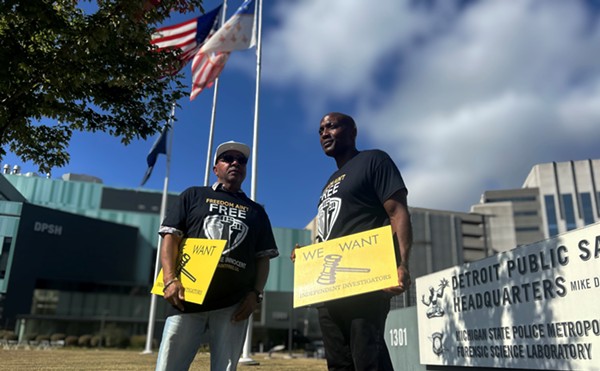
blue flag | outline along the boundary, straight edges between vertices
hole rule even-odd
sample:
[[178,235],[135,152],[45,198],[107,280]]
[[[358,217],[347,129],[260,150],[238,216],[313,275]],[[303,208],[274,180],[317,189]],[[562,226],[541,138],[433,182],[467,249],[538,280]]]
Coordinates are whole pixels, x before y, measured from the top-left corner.
[[154,166],[156,162],[157,158],[160,153],[167,155],[167,135],[169,127],[168,124],[163,127],[161,134],[157,140],[156,140],[147,156],[147,160],[148,168],[146,172],[142,181],[141,186],[145,184],[151,175]]

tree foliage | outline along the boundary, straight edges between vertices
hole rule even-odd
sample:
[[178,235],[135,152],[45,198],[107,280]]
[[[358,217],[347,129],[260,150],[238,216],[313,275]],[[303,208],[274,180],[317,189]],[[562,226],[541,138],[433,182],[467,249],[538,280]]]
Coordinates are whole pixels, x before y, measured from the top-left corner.
[[125,145],[135,138],[144,139],[158,132],[169,115],[171,103],[186,95],[181,75],[165,76],[161,68],[176,63],[176,52],[166,53],[153,51],[149,43],[155,26],[169,17],[170,12],[186,12],[201,9],[202,0],[106,0],[88,1],[66,0],[36,0],[32,1],[0,0],[0,109],[0,160],[10,150],[23,160],[35,162],[42,173],[67,164],[70,158],[66,148],[74,131],[103,131],[120,138]]

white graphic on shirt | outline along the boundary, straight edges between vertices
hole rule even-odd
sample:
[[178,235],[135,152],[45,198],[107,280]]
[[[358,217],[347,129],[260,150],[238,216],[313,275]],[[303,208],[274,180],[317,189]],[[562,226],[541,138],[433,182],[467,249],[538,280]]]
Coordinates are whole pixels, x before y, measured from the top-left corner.
[[317,234],[323,241],[328,240],[332,229],[338,217],[339,213],[341,209],[342,202],[341,198],[335,197],[331,197],[326,199],[320,204],[318,208],[317,223]]
[[226,240],[228,241],[223,252],[223,256],[234,250],[239,246],[246,236],[249,228],[245,223],[233,217],[225,215],[211,215],[206,217],[203,224],[203,230],[208,239],[215,239]]

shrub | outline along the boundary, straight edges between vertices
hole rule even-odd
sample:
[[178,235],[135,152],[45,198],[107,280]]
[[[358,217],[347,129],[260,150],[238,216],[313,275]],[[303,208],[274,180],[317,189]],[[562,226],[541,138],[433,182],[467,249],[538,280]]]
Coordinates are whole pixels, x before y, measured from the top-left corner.
[[65,341],[65,346],[76,346],[78,345],[79,337],[77,336],[69,335],[71,336],[66,336]]
[[113,347],[124,348],[129,345],[129,338],[124,329],[119,327],[115,324],[109,324],[105,329],[103,335],[104,340],[103,345],[107,347]]
[[37,335],[35,338],[35,340],[39,342],[44,341],[50,341],[50,336],[48,335]]
[[90,342],[90,346],[93,347],[97,347],[100,345],[102,338],[102,337],[98,335],[95,335],[91,337]]
[[3,338],[6,340],[18,340],[18,335],[11,331],[5,331],[4,334]]
[[65,340],[66,336],[66,334],[60,333],[55,333],[50,336],[50,340],[53,341]]
[[90,347],[91,345],[91,343],[92,335],[87,334],[85,335],[81,335],[78,339],[78,345],[82,347]]
[[130,344],[129,339],[127,336],[123,335],[119,335],[115,336],[109,336],[105,337],[105,341],[104,345],[107,347],[123,348],[127,348]]
[[30,341],[35,341],[37,336],[40,334],[35,333],[31,333],[29,334],[28,334],[24,336],[25,340]]
[[130,347],[138,349],[142,349],[145,347],[146,341],[146,336],[145,334],[143,335],[132,335],[129,339]]

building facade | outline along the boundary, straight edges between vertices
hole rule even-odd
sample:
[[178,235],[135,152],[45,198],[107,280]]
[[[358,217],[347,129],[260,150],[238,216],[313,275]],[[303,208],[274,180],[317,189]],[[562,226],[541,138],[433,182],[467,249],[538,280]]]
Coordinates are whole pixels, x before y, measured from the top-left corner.
[[[42,330],[57,323],[76,323],[88,332],[97,327],[100,319],[126,325],[131,333],[144,333],[147,322],[149,298],[148,292],[154,272],[161,193],[157,191],[122,189],[107,187],[94,177],[69,174],[57,180],[33,176],[6,174],[0,178],[0,312],[2,326],[13,325],[17,319],[26,319]],[[410,207],[414,241],[411,256],[411,275],[415,278],[453,266],[476,261],[496,253],[539,241],[600,220],[600,196],[597,176],[600,172],[600,159],[534,165],[521,188],[484,191],[479,204],[473,205],[469,213]],[[315,309],[305,308],[292,309],[293,283],[293,265],[288,257],[295,244],[307,245],[313,242],[316,227],[314,219],[303,229],[273,228],[282,258],[273,260],[263,305],[255,317],[255,339],[265,347],[286,341],[288,334],[294,331],[310,338],[318,338],[320,334]],[[393,299],[392,308],[413,307],[419,300],[413,286],[409,292]],[[165,303],[159,300],[158,317],[160,324],[166,309]],[[169,194],[169,203],[177,195]]]
[[598,222],[600,218],[600,195],[599,190],[600,160],[589,160],[554,162],[534,165],[520,189],[487,191],[482,195],[480,203],[472,206],[471,212],[487,215],[492,249],[496,251],[507,251],[515,247],[536,242],[578,228]]
[[[145,334],[148,324],[150,300],[150,288],[153,281],[158,241],[159,213],[162,194],[157,191],[120,189],[105,186],[98,178],[70,174],[58,180],[29,175],[5,174],[0,176],[0,328],[15,329],[21,335],[63,333],[71,335],[96,334],[105,326],[113,326],[130,335]],[[287,338],[288,328],[300,326],[315,338],[320,335],[317,328],[305,324],[306,319],[317,322],[307,310],[292,311],[290,306],[293,288],[293,265],[287,257],[296,243],[305,244],[310,243],[310,232],[303,230],[274,227],[274,234],[283,258],[271,260],[271,273],[265,288],[265,301],[255,317],[255,343],[261,342],[265,345]],[[156,311],[157,326],[154,337],[160,338],[168,303],[159,299]],[[177,196],[171,193],[168,197],[170,203]]]

